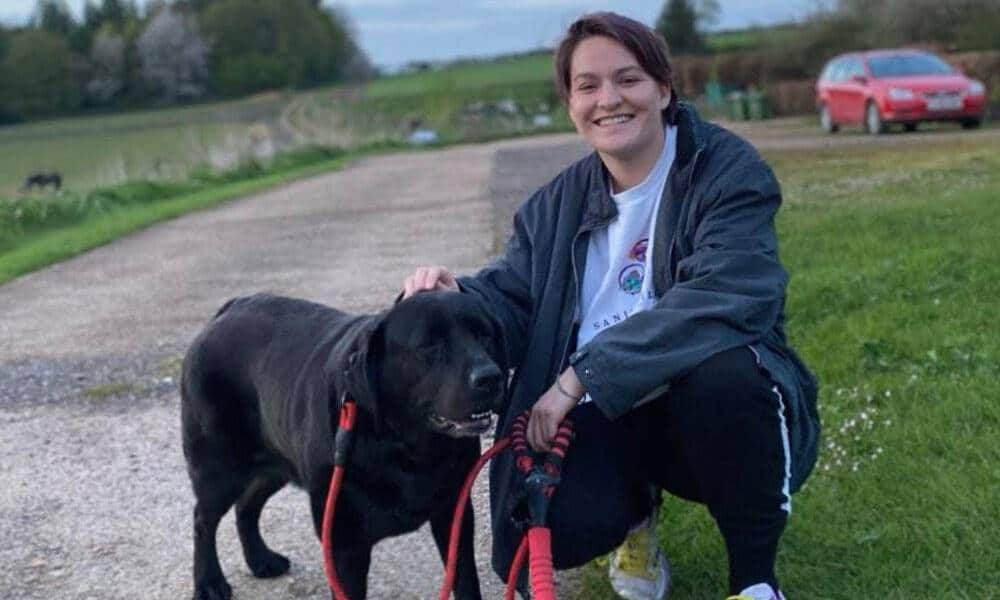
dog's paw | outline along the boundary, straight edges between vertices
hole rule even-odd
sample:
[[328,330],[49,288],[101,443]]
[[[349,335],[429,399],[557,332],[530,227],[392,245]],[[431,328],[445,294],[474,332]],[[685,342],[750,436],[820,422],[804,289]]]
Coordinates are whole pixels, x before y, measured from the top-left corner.
[[259,578],[271,578],[283,575],[289,571],[290,565],[290,561],[282,555],[272,551],[266,553],[262,553],[256,556],[252,562],[248,565],[253,575]]
[[196,584],[193,596],[193,600],[231,600],[232,596],[232,591],[230,585],[222,578],[202,581]]

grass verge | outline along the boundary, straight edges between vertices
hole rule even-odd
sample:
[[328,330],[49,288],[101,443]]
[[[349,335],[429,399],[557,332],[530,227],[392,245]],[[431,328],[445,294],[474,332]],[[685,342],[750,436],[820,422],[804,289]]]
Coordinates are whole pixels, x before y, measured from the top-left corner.
[[[820,407],[825,433],[817,470],[793,501],[794,511],[779,554],[779,576],[790,598],[994,598],[1000,553],[992,535],[1000,518],[1000,447],[994,441],[1000,424],[1000,337],[995,318],[1000,267],[995,244],[1000,224],[996,192],[1000,187],[1000,136],[892,147],[859,146],[810,152],[769,153],[783,186],[787,203],[778,219],[783,258],[792,275],[788,307],[788,328],[793,343],[821,379]],[[662,512],[660,535],[674,568],[675,598],[723,598],[727,589],[725,549],[705,508],[669,497]],[[585,598],[613,599],[602,566],[596,560],[584,573]]]
[[[106,190],[96,190],[81,197],[49,199],[53,204],[47,208],[41,205],[48,214],[32,215],[17,212],[19,207],[14,205],[0,206],[6,210],[0,217],[5,217],[0,238],[0,284],[39,268],[71,257],[153,224],[297,179],[315,175],[340,168],[349,161],[377,151],[392,149],[386,145],[349,152],[320,151],[315,149],[282,157],[271,169],[248,168],[216,176],[204,175],[182,183],[157,186],[133,183]],[[65,218],[54,218],[50,212],[64,209]]]

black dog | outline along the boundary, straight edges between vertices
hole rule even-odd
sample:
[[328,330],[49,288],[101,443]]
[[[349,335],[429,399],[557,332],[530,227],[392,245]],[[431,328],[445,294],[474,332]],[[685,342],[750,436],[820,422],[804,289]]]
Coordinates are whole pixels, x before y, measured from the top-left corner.
[[[232,593],[221,570],[216,551],[216,530],[221,517],[235,504],[237,526],[245,560],[255,577],[275,577],[289,570],[289,560],[266,547],[257,522],[266,500],[290,481],[308,491],[316,535],[321,536],[323,508],[330,480],[339,402],[344,393],[358,403],[355,443],[338,503],[334,525],[333,554],[339,576],[352,599],[364,599],[371,549],[378,540],[414,530],[428,520],[443,560],[446,555],[451,516],[464,478],[479,454],[479,436],[491,425],[491,413],[503,401],[506,385],[505,357],[498,326],[478,300],[460,292],[429,292],[407,299],[379,315],[351,316],[328,307],[296,299],[263,295],[230,300],[194,341],[185,358],[181,383],[183,447],[196,500],[194,512],[194,599],[229,599]],[[471,507],[467,505],[463,524],[455,594],[464,600],[481,598],[472,545],[473,524]]]
[[36,173],[29,176],[25,180],[22,190],[28,191],[35,187],[42,189],[51,184],[56,192],[61,189],[62,179],[60,174],[56,172],[49,173]]

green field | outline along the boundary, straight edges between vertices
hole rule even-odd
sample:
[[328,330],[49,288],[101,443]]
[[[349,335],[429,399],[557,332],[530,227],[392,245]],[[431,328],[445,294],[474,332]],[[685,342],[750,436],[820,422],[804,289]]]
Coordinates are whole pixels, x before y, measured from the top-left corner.
[[[767,153],[783,185],[786,201],[778,221],[783,259],[792,274],[787,311],[790,338],[821,379],[820,411],[824,421],[824,438],[818,468],[793,502],[794,510],[781,550],[778,572],[790,598],[854,599],[861,598],[997,598],[1000,549],[994,539],[1000,517],[1000,403],[1000,327],[996,318],[1000,276],[996,239],[1000,226],[997,191],[1000,187],[1000,135],[890,147],[861,144],[840,149]],[[674,570],[675,598],[723,598],[726,590],[725,550],[705,509],[676,499],[666,500],[659,531]],[[601,565],[586,570],[587,598],[612,598]]]
[[471,90],[494,85],[535,81],[552,81],[552,57],[548,51],[496,60],[476,62],[459,63],[445,68],[378,79],[368,86],[367,93],[368,98],[377,98],[389,96],[403,96],[437,91],[443,89]]
[[184,177],[196,166],[203,163],[230,168],[252,152],[253,144],[250,135],[261,128],[274,129],[282,109],[289,102],[286,96],[270,94],[233,102],[223,102],[180,108],[59,119],[0,128],[0,197],[15,197],[25,177],[32,172],[53,170],[62,173],[65,188],[77,191],[118,184],[132,180],[176,180]]
[[720,53],[758,50],[767,46],[779,47],[785,42],[789,42],[802,35],[800,27],[793,24],[728,31],[710,32],[706,37],[706,44],[709,50],[714,53]]
[[[185,107],[59,119],[0,128],[0,199],[23,196],[19,189],[27,175],[41,171],[59,171],[66,188],[77,193],[137,180],[177,181],[204,164],[216,169],[228,169],[253,159],[265,159],[273,151],[312,145],[351,147],[405,140],[416,124],[437,130],[440,143],[483,140],[529,132],[567,129],[569,125],[551,86],[551,57],[543,52],[491,61],[465,62],[421,72],[377,79],[366,86],[329,87],[300,92],[269,92],[245,99]],[[538,126],[532,121],[537,114],[548,115],[553,124]],[[498,110],[496,105],[504,100],[516,110]]]

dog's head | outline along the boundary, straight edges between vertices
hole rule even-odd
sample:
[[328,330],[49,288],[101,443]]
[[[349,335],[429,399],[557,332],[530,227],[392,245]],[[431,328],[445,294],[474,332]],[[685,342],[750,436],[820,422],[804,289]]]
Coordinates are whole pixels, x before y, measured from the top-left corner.
[[475,436],[487,431],[492,421],[492,412],[501,406],[506,394],[507,370],[501,327],[478,299],[463,293],[447,292],[424,292],[400,302],[385,314],[370,339],[366,360],[369,380],[381,419],[395,428],[425,427],[434,432],[454,437]]

